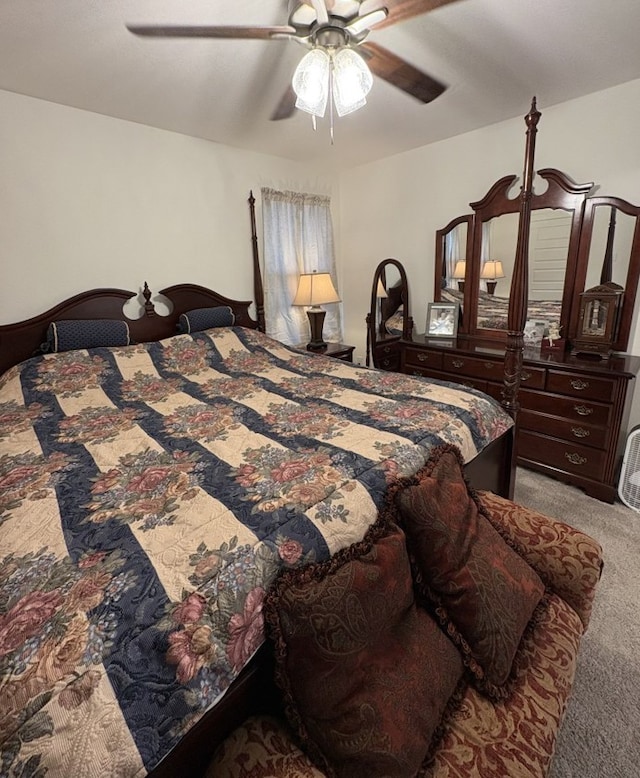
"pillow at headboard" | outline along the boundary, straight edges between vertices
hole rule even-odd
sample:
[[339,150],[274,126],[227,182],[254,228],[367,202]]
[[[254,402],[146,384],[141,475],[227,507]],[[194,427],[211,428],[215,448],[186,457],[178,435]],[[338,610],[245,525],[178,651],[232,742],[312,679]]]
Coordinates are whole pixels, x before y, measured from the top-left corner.
[[193,309],[180,315],[178,325],[179,332],[184,333],[190,333],[218,327],[232,326],[235,322],[235,317],[232,309],[228,306],[218,306]]
[[51,323],[47,331],[46,349],[50,352],[62,352],[72,350],[99,347],[118,347],[130,345],[130,337],[128,324],[122,320],[97,319],[79,320],[59,320]]

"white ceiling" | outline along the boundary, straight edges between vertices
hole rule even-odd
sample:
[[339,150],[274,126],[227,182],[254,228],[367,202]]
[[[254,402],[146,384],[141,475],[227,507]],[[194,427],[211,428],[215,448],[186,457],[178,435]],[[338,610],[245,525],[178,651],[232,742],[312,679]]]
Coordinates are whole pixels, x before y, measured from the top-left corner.
[[377,78],[365,108],[336,122],[334,146],[330,145],[327,121],[321,121],[315,134],[308,115],[298,111],[291,119],[275,122],[268,120],[305,49],[291,41],[141,39],[126,31],[125,23],[279,25],[288,23],[287,0],[70,0],[2,0],[0,7],[0,88],[34,97],[238,147],[298,160],[319,162],[328,167],[363,163],[526,113],[533,94],[542,108],[640,77],[640,0],[463,0],[370,34],[370,38],[448,85],[448,91],[426,106]]

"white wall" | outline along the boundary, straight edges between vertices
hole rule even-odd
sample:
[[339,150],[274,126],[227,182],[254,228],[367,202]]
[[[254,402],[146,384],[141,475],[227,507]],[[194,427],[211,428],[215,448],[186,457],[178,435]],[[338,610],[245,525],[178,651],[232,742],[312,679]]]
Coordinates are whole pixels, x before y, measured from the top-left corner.
[[243,152],[232,148],[19,95],[0,90],[0,324],[17,321],[36,314],[67,297],[87,289],[104,286],[138,290],[146,279],[153,291],[175,283],[192,282],[213,288],[232,299],[253,299],[251,234],[247,200],[251,189],[256,199],[258,229],[261,235],[260,188],[266,186],[330,195],[337,213],[340,198],[331,178],[299,164],[266,155]]
[[[0,324],[32,316],[72,294],[101,285],[136,290],[146,279],[154,290],[179,282],[201,283],[233,298],[252,299],[251,250],[247,196],[252,188],[257,199],[259,232],[261,225],[259,190],[264,186],[329,194],[332,200],[341,293],[344,302],[345,342],[355,344],[359,358],[364,357],[365,323],[372,275],[377,263],[388,256],[401,259],[409,276],[412,310],[418,331],[424,328],[427,302],[433,299],[434,233],[453,217],[469,211],[469,202],[481,198],[497,178],[510,173],[521,174],[524,154],[524,115],[529,109],[529,97],[523,97],[522,117],[350,170],[334,179],[317,169],[278,158],[244,151],[7,92],[0,92]],[[536,168],[558,167],[579,182],[596,181],[600,194],[613,194],[640,204],[640,145],[636,139],[640,118],[640,80],[556,106],[538,105],[542,112],[537,142]],[[640,333],[636,325],[630,351],[640,354]],[[632,423],[640,423],[640,393],[638,389]]]
[[[404,264],[409,279],[410,305],[417,331],[424,331],[427,302],[433,300],[435,232],[456,216],[470,212],[469,203],[482,198],[495,181],[506,174],[522,174],[525,143],[524,115],[529,111],[530,98],[524,96],[521,117],[343,172],[340,179],[341,213],[341,250],[346,341],[356,345],[356,353],[364,354],[366,331],[365,323],[372,283],[363,283],[383,258],[395,257]],[[635,81],[555,106],[547,106],[538,98],[538,108],[543,113],[538,127],[535,168],[553,167],[561,170],[580,183],[592,181],[599,185],[598,194],[613,194],[640,205],[640,144],[637,139],[637,129],[640,124],[640,80]],[[640,333],[636,318],[629,351],[640,355]],[[636,390],[631,426],[640,423],[640,388]],[[518,196],[519,180],[513,195]]]

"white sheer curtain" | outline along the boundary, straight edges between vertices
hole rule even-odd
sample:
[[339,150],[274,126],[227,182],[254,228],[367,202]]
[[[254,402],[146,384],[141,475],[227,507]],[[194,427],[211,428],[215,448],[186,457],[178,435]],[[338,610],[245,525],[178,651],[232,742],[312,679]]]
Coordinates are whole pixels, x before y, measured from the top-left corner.
[[458,228],[455,229],[446,234],[444,247],[445,259],[445,273],[446,287],[451,288],[455,287],[455,282],[453,275],[456,262],[461,257],[460,250],[460,238]]
[[[264,245],[264,280],[266,333],[285,344],[295,345],[309,341],[309,325],[305,308],[290,305],[295,295],[300,273],[319,272],[329,272],[338,293],[332,224],[330,209],[330,198],[324,196],[262,188],[262,202]],[[342,342],[342,328],[340,302],[321,306],[326,312],[322,336],[328,341]]]

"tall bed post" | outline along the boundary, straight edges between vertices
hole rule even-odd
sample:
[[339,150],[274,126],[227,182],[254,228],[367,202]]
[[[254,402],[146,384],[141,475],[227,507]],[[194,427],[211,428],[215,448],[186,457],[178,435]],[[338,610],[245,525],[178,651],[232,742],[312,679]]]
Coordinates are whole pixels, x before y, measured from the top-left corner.
[[508,330],[505,359],[503,405],[515,421],[519,408],[518,397],[522,368],[524,344],[523,335],[527,315],[528,297],[528,254],[530,226],[532,187],[534,168],[535,139],[537,131],[537,125],[541,115],[536,106],[536,99],[534,96],[529,113],[524,117],[527,127],[524,171],[520,197],[520,205],[518,231],[514,270],[509,301],[507,325]]
[[258,243],[255,213],[255,199],[251,190],[248,200],[250,212],[251,228],[251,233],[253,256],[254,294],[256,309],[256,315],[259,330],[265,333],[264,297],[259,258]]
[[[536,106],[536,99],[534,96],[529,113],[524,118],[527,127],[523,179],[520,195],[520,206],[517,242],[507,321],[507,338],[503,380],[504,384],[502,405],[511,416],[516,424],[519,407],[518,395],[521,379],[523,359],[524,341],[523,337],[527,314],[528,300],[528,255],[530,228],[531,203],[534,168],[535,141],[538,123],[541,115]],[[517,459],[515,429],[511,438],[511,449],[509,459],[508,496],[512,499],[514,494]]]

